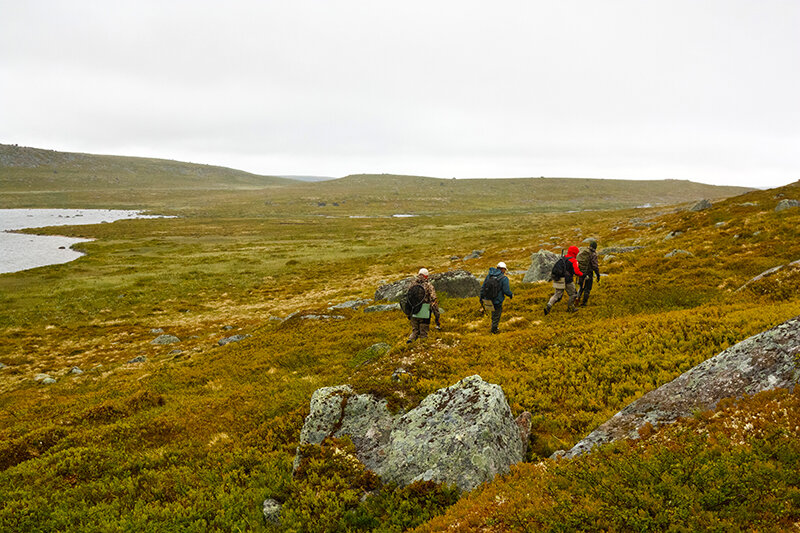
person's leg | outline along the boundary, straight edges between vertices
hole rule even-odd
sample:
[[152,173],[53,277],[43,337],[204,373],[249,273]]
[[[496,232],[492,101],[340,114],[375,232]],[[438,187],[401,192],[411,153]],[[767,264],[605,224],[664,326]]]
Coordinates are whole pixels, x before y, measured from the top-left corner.
[[562,298],[564,290],[563,288],[556,288],[554,293],[546,305],[544,309],[545,316],[547,315],[552,307],[556,303]]
[[578,296],[573,283],[568,283],[565,288],[567,293],[569,297],[568,302],[568,311],[573,312],[577,310],[575,307],[575,301],[577,300]]
[[594,279],[591,275],[587,275],[584,281],[583,287],[579,298],[582,297],[582,305],[586,305],[590,295],[592,289],[593,283],[593,279]]
[[409,319],[412,329],[412,331],[409,337],[407,342],[409,343],[415,340],[419,336],[420,332],[420,319],[412,317]]
[[419,319],[419,338],[423,339],[427,339],[429,331],[430,324],[430,320],[425,320]]
[[502,305],[495,305],[492,314],[492,322],[491,333],[497,333],[498,331],[499,323],[502,312]]

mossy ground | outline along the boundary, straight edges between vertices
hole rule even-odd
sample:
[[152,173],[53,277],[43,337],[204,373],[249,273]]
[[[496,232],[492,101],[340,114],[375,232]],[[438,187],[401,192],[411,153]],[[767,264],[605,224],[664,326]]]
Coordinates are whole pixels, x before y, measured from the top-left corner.
[[[800,271],[791,268],[739,292],[734,291],[762,270],[800,258],[800,209],[774,213],[777,193],[800,198],[798,185],[734,197],[698,213],[663,208],[547,214],[549,207],[509,209],[499,200],[491,212],[464,214],[431,204],[416,218],[348,218],[411,211],[414,202],[385,200],[354,183],[342,193],[344,213],[320,212],[319,198],[335,201],[336,190],[319,192],[231,191],[186,194],[170,201],[140,193],[139,205],[182,217],[47,230],[97,240],[81,245],[88,254],[76,262],[0,276],[0,388],[0,531],[115,531],[119,530],[268,531],[259,506],[269,496],[286,502],[284,529],[300,531],[398,531],[422,523],[456,501],[448,487],[422,486],[401,490],[376,485],[349,460],[347,443],[334,443],[300,479],[292,479],[291,466],[310,395],[321,386],[345,383],[389,397],[393,409],[407,408],[432,391],[475,373],[503,387],[514,413],[533,412],[530,462],[491,486],[508,487],[518,522],[498,520],[484,491],[462,498],[446,518],[476,516],[495,531],[545,528],[532,518],[545,507],[574,526],[598,512],[589,488],[598,460],[576,461],[570,483],[534,464],[557,449],[569,447],[623,406],[738,341],[800,314]],[[503,259],[512,271],[528,268],[530,255],[546,242],[556,250],[595,236],[602,247],[640,245],[645,249],[601,260],[602,280],[594,289],[590,306],[571,316],[562,301],[547,318],[540,311],[552,289],[546,284],[521,284],[521,274],[511,276],[515,297],[505,305],[500,335],[491,336],[475,300],[442,299],[444,329],[426,342],[406,347],[407,325],[402,314],[336,310],[346,320],[271,320],[294,312],[325,313],[328,305],[371,296],[381,281],[402,278],[424,265],[435,272],[462,266],[482,278],[488,267]],[[775,504],[780,511],[755,512],[748,500],[725,500],[725,523],[744,530],[762,520],[778,525],[799,519],[796,481],[782,459],[769,464],[790,491]],[[662,461],[663,442],[652,438],[652,452],[617,451],[643,475]],[[748,452],[730,457],[676,433],[680,447],[699,446],[712,468],[723,468],[713,461],[756,461]],[[389,354],[365,360],[358,354],[379,341],[393,346]],[[177,345],[152,346],[156,327],[183,340]],[[634,529],[635,518],[610,520],[606,528]],[[217,340],[240,332],[252,337],[220,347]],[[41,371],[59,379],[48,387],[31,379]],[[478,260],[450,261],[475,249],[487,250]],[[390,375],[402,365],[412,378],[396,383]],[[635,498],[646,490],[637,480],[623,498]],[[692,256],[663,257],[675,248],[691,251]],[[569,514],[568,499],[589,503]],[[58,193],[49,193],[45,207],[58,202]],[[75,365],[87,371],[79,376],[67,373]],[[558,486],[527,497],[538,486]],[[794,448],[774,450],[790,458]],[[664,530],[662,516],[650,527]],[[143,354],[147,363],[126,363]],[[683,234],[664,241],[673,230]]]

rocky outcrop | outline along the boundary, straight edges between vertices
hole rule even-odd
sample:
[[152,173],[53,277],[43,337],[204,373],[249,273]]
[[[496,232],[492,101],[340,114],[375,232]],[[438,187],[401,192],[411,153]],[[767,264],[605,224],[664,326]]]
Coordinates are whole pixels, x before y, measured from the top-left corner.
[[703,199],[698,202],[692,207],[691,206],[690,211],[692,211],[696,212],[708,209],[712,207],[712,203],[707,199]]
[[615,254],[628,253],[632,252],[637,251],[644,248],[643,246],[628,246],[626,247],[608,247],[598,251],[597,254],[600,256]]
[[792,199],[784,199],[779,202],[775,208],[775,211],[778,212],[791,208],[800,206],[800,202],[796,200]]
[[362,307],[368,306],[372,301],[368,299],[357,299],[355,300],[351,300],[328,307],[328,311],[343,309],[358,309]]
[[485,252],[485,250],[473,250],[471,253],[463,257],[464,262],[465,261],[478,258],[482,256]]
[[508,470],[511,465],[524,460],[525,446],[522,436],[525,426],[524,417],[519,426],[515,421],[502,390],[498,385],[489,384],[476,375],[463,379],[454,385],[437,391],[425,398],[419,406],[402,415],[393,415],[387,410],[386,401],[366,394],[355,394],[349,386],[330,387],[317,390],[312,397],[310,413],[301,431],[300,444],[319,444],[327,437],[349,436],[355,445],[357,458],[386,481],[406,485],[416,481],[430,481],[454,484],[466,492]]
[[739,292],[746,288],[752,284],[767,278],[780,271],[787,267],[792,268],[800,268],[800,259],[792,262],[787,265],[780,265],[769,269],[754,277],[749,280],[743,285],[734,292]]
[[223,346],[227,344],[235,342],[239,342],[251,336],[252,335],[246,334],[237,334],[232,336],[226,337],[218,341],[218,345]]
[[178,337],[171,335],[165,334],[159,336],[152,341],[151,340],[151,344],[158,345],[164,345],[176,343],[181,342]]
[[672,423],[680,417],[690,416],[694,411],[713,409],[723,398],[740,397],[775,388],[793,388],[800,378],[800,365],[797,358],[800,353],[800,317],[796,317],[776,327],[747,339],[709,359],[670,382],[640,398],[615,415],[564,454],[567,458],[578,456],[597,446],[622,438],[638,438],[638,430],[648,423],[655,426]]
[[[467,298],[479,295],[481,283],[476,277],[466,270],[460,269],[441,273],[435,273],[430,276],[430,280],[438,294],[443,293],[455,298]],[[376,291],[374,297],[376,301],[382,300],[395,301],[399,301],[406,291],[409,284],[415,277],[408,277],[401,280],[382,285]]]
[[690,252],[685,250],[679,249],[674,249],[666,254],[665,254],[664,258],[669,258],[681,255],[688,256],[692,256],[694,255]]
[[391,304],[383,304],[373,305],[365,308],[363,312],[367,313],[382,312],[398,310],[398,311],[402,310],[399,303],[393,303]]
[[531,255],[531,265],[523,278],[523,283],[530,283],[546,281],[550,278],[550,274],[553,266],[559,259],[559,255],[547,250],[541,250]]

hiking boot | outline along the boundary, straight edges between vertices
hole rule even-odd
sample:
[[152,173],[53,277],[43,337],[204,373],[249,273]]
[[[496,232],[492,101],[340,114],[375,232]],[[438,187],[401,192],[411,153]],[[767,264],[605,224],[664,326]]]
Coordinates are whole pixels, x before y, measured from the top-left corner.
[[544,308],[544,314],[545,316],[549,314],[550,310],[551,309],[549,305],[546,305]]
[[577,312],[578,310],[577,308],[573,306],[569,306],[567,309],[568,312],[573,313]]

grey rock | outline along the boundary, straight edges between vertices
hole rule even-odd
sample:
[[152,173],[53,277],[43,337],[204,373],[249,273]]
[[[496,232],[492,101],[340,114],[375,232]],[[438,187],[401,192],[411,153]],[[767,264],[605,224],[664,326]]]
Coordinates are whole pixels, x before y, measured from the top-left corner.
[[231,325],[226,325],[222,327],[222,330],[227,331],[229,331],[235,329],[235,327]]
[[546,281],[550,278],[550,274],[553,266],[558,260],[560,256],[547,250],[542,249],[531,255],[531,265],[522,280],[523,283],[530,283]]
[[340,315],[325,315],[309,314],[307,315],[303,315],[298,318],[305,320],[329,320],[327,319],[336,320],[342,320],[347,317]]
[[365,314],[366,313],[381,312],[397,310],[401,310],[400,303],[394,303],[392,304],[381,304],[370,306],[364,309]]
[[751,284],[761,280],[769,277],[781,270],[787,267],[800,267],[800,259],[792,262],[787,265],[780,265],[769,269],[754,277],[749,280],[735,291],[733,292],[739,292],[741,291]]
[[34,376],[34,380],[37,381],[42,381],[46,379],[50,378],[49,374],[43,373],[39,373]]
[[79,375],[85,373],[79,367],[75,366],[70,369],[69,373],[73,375]]
[[6,368],[6,365],[0,362],[0,369]]
[[169,352],[169,355],[179,355],[183,353],[183,351],[179,349],[176,349]]
[[164,330],[160,328],[153,328],[155,329],[151,329],[150,332],[152,334],[160,334],[164,332]]
[[331,311],[339,309],[359,309],[363,307],[368,306],[372,301],[368,299],[357,299],[355,300],[351,300],[328,307],[328,310]]
[[57,382],[54,378],[50,377],[48,377],[42,380],[42,384],[49,385],[55,384]]
[[715,227],[721,227],[727,224],[725,223],[727,222],[722,221],[721,222],[717,222],[715,225]]
[[800,202],[796,200],[792,199],[784,199],[779,202],[775,208],[775,211],[778,212],[791,208],[800,206]]
[[603,256],[611,254],[617,254],[634,252],[644,248],[643,246],[628,246],[626,247],[609,247],[601,249],[597,252],[599,256]]
[[[480,292],[481,282],[468,271],[461,269],[440,273],[435,273],[430,276],[430,280],[437,292],[456,298],[465,298],[477,296]],[[399,301],[406,291],[409,285],[415,278],[408,277],[391,283],[381,285],[375,292],[374,300],[379,301],[385,300],[392,301]]]
[[454,298],[467,298],[479,296],[481,283],[472,273],[462,269],[455,270],[431,275],[431,282],[438,294],[445,294]]
[[471,253],[463,257],[464,261],[473,259],[481,257],[485,252],[485,250],[473,250]]
[[566,453],[567,458],[585,453],[593,447],[624,438],[638,438],[638,430],[648,423],[655,426],[672,423],[680,417],[690,416],[694,411],[712,409],[724,398],[740,397],[775,388],[794,388],[800,378],[800,366],[797,361],[800,350],[800,315],[769,330],[751,337],[696,366],[672,381],[649,393],[626,407],[600,426]]
[[267,499],[263,502],[262,511],[267,522],[267,523],[279,526],[281,525],[281,516],[282,504],[273,499]]
[[740,206],[745,206],[747,207],[752,206],[756,206],[759,204],[755,202],[745,202],[743,203],[737,204]]
[[664,237],[664,241],[666,241],[679,236],[683,234],[682,230],[681,232],[676,230],[671,232],[667,235]]
[[698,212],[704,210],[708,209],[712,207],[712,203],[707,199],[703,199],[698,202],[692,207],[691,206],[690,211]]
[[461,257],[457,256],[452,256],[448,259],[450,259],[450,261],[457,261],[461,260]]
[[357,396],[348,385],[317,390],[312,397],[310,413],[301,431],[300,444],[318,444],[327,437],[349,435],[355,446],[358,459],[385,480],[403,485],[425,480],[455,484],[462,490],[468,491],[510,469],[511,465],[524,460],[525,447],[520,428],[513,417],[501,387],[487,383],[476,375],[464,379],[450,387],[438,390],[424,399],[419,406],[402,415],[391,415],[386,406],[386,401],[366,394]]
[[694,255],[690,252],[685,250],[679,249],[675,249],[670,252],[669,252],[663,257],[667,258],[676,257],[674,256],[683,255],[692,256]]
[[127,364],[136,364],[143,363],[147,361],[146,357],[142,355],[140,355],[128,361],[127,360]]
[[166,335],[161,335],[152,341],[151,340],[151,344],[158,345],[166,345],[180,342],[180,339],[176,336],[165,334]]
[[252,335],[246,334],[238,334],[236,335],[230,336],[219,340],[218,343],[219,346],[223,346],[230,343],[234,342],[238,342],[244,340]]

